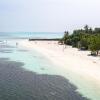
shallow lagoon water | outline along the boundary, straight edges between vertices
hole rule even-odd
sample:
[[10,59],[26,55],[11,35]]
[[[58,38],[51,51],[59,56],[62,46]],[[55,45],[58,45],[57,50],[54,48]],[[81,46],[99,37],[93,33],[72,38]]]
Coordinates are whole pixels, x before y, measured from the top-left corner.
[[5,58],[6,59],[2,58],[0,60],[0,100],[87,100],[87,99],[83,97],[77,92],[76,91],[77,88],[73,85],[66,79],[63,77],[57,75],[39,74],[36,73],[31,71],[25,70],[21,67],[22,65],[23,67],[24,63],[12,61],[9,61],[9,59]]
[[88,100],[88,99],[84,97],[76,91],[77,89],[77,87],[70,83],[66,78],[62,77],[59,73],[61,71],[57,71],[56,67],[54,66],[57,66],[53,64],[46,58],[41,54],[33,50],[30,50],[16,46],[16,42],[9,40],[5,45],[5,43],[0,45],[0,85],[0,99],[3,100]]
[[24,64],[23,69],[24,67],[27,71],[28,70],[40,73],[40,74],[42,73],[46,74],[51,73],[49,74],[54,74],[55,70],[55,67],[53,67],[54,65],[46,58],[41,54],[37,52],[34,50],[29,50],[25,48],[17,47],[16,46],[16,41],[10,40],[12,41],[8,41],[7,45],[1,46],[2,47],[0,51],[0,57],[3,58],[10,58],[11,61],[16,61],[25,63]]
[[[41,54],[37,52],[34,50],[29,50],[24,48],[18,47],[16,47],[16,42],[13,41],[13,43],[11,40],[7,42],[7,45],[2,45],[1,47],[0,54],[0,58],[9,58],[9,60],[5,60],[3,61],[7,62],[11,61],[11,63],[11,64],[15,62],[12,62],[13,61],[17,62],[22,63],[21,68],[23,68],[26,72],[28,71],[33,73],[34,75],[34,72],[38,74],[39,75],[47,75],[48,77],[54,77],[54,78],[52,82],[51,81],[50,80],[51,84],[54,84],[52,83],[55,79],[55,81],[58,81],[58,79],[61,79],[59,82],[62,81],[62,78],[61,76],[65,77],[66,79],[63,80],[65,85],[60,86],[60,84],[58,86],[60,88],[65,87],[69,87],[66,85],[70,84],[69,85],[73,87],[75,84],[75,89],[71,88],[73,89],[70,90],[73,91],[72,94],[71,94],[71,92],[68,92],[69,90],[68,91],[65,89],[67,88],[61,90],[57,90],[58,92],[63,91],[63,92],[66,91],[66,92],[67,93],[63,93],[65,97],[62,98],[62,100],[86,100],[88,99],[84,98],[75,91],[78,91],[85,96],[89,98],[91,98],[91,100],[100,100],[100,94],[99,96],[100,92],[98,86],[96,88],[96,85],[90,82],[92,82],[91,80],[87,80],[78,75],[73,73],[74,72],[68,71],[67,72],[56,67],[55,66],[57,65],[55,65],[51,62],[45,57]],[[51,95],[52,100],[59,100],[60,97],[60,100],[62,95],[60,96],[54,97],[54,99]],[[47,89],[52,88],[52,85],[48,86],[47,84],[46,90]],[[55,84],[54,85],[53,89],[58,89]],[[46,99],[43,97],[43,100],[48,100],[47,99],[47,97],[50,97],[48,96],[46,96]],[[53,95],[55,95],[55,92],[49,92]],[[72,95],[73,93],[75,94],[75,98],[73,95]],[[68,97],[67,92],[69,93],[69,97]],[[33,100],[40,100],[36,98],[36,99]],[[42,86],[44,85],[41,82]],[[28,90],[32,92],[34,91]],[[45,79],[44,77],[41,78]],[[49,81],[49,78],[47,78],[48,80]],[[71,84],[72,82],[74,85]],[[71,99],[71,95],[73,96],[72,97]],[[37,90],[38,89],[34,90],[37,91]],[[66,95],[67,95],[67,97],[65,96]],[[41,95],[43,96],[43,94]],[[67,82],[68,80],[68,83]],[[70,80],[70,83],[69,82]],[[32,84],[31,85],[32,87]],[[48,87],[50,88],[47,88]],[[51,80],[51,78],[50,79]]]

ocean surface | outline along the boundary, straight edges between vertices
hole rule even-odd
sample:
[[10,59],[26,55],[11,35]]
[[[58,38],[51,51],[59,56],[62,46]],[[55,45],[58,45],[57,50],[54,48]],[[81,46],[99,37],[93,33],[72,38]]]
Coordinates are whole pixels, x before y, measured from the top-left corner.
[[[0,100],[100,100],[100,89],[94,84],[91,83],[93,82],[84,79],[70,71],[65,71],[61,69],[60,69],[48,59],[38,52],[32,49],[27,49],[20,46],[21,45],[16,46],[16,42],[21,40],[27,39],[32,37],[33,38],[58,38],[63,36],[63,33],[30,33],[24,32],[26,33],[0,33]],[[92,99],[87,99],[90,98]]]
[[8,39],[21,39],[34,38],[45,38],[49,39],[54,38],[60,38],[65,34],[62,32],[0,32],[0,39],[5,39],[3,38]]

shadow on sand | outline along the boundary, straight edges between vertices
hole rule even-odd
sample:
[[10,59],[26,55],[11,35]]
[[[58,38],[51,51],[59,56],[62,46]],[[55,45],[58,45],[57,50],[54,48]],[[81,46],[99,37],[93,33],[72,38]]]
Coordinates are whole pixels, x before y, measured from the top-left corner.
[[6,59],[2,58],[0,60],[0,100],[88,100],[87,98],[83,97],[78,93],[76,91],[77,88],[74,85],[70,84],[68,80],[63,77],[54,75],[46,75],[38,74],[34,72],[28,71],[22,68],[21,66],[22,66],[25,64],[20,62],[9,61],[9,59],[5,58]]

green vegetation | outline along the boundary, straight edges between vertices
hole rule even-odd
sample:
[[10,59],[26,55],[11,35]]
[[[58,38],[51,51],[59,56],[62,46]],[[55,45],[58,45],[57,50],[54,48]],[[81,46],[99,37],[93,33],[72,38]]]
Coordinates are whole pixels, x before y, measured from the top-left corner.
[[67,45],[72,45],[72,47],[76,47],[81,50],[90,50],[92,55],[98,55],[100,48],[100,28],[97,28],[93,29],[87,25],[83,28],[85,29],[82,29],[74,30],[72,34],[68,34],[70,33],[65,31],[65,33],[63,37],[60,41],[61,42]]

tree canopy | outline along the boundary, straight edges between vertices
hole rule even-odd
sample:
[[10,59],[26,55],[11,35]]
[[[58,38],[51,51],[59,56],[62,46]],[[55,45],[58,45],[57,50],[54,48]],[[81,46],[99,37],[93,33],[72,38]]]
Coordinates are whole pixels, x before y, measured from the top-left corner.
[[65,43],[63,44],[72,45],[74,47],[76,47],[82,50],[91,50],[92,54],[94,51],[97,56],[98,54],[99,49],[100,51],[100,28],[97,28],[93,29],[87,25],[85,25],[83,29],[80,29],[74,30],[72,34],[68,34],[70,33],[67,31],[63,32],[65,33],[62,39],[61,40]]

